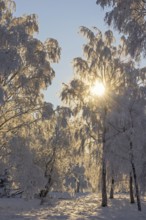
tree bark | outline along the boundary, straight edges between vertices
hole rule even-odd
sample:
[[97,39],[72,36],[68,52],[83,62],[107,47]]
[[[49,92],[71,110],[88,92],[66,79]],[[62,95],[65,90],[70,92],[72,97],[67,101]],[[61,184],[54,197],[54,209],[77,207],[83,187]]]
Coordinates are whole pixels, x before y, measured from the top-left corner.
[[131,156],[130,160],[132,168],[133,175],[134,181],[135,186],[136,194],[137,203],[138,211],[141,211],[142,210],[141,205],[140,197],[138,184],[136,170],[134,162],[134,160],[133,156],[134,158],[133,153],[133,144],[131,140],[130,142],[130,151],[131,149],[130,156]]
[[79,180],[76,180],[76,186],[75,193],[79,193],[80,191],[80,184]]
[[40,195],[40,197],[46,197],[48,193],[50,190],[52,184],[52,180],[51,175],[49,175],[47,185],[46,183],[45,189],[41,190]]
[[141,211],[142,210],[141,205],[140,197],[138,184],[136,172],[135,166],[134,162],[131,161],[132,168],[134,180],[136,193],[137,205],[139,211]]
[[[52,180],[52,176],[54,169],[55,158],[56,148],[54,148],[53,153],[51,159],[47,162],[45,172],[45,176],[47,179],[47,183],[44,190],[43,188],[40,192],[41,204],[40,202],[41,206],[44,202],[45,197],[46,197],[50,190],[53,182]],[[49,174],[47,173],[48,171],[49,165],[51,168]]]
[[102,163],[102,201],[101,205],[102,207],[106,207],[107,205],[107,197],[106,182],[106,167],[105,154],[105,150],[106,138],[105,140],[106,132],[106,126],[105,124],[107,111],[106,106],[104,109],[103,128],[102,140],[103,144],[103,148]]
[[111,183],[110,196],[109,198],[112,199],[114,198],[114,178],[112,177]]
[[101,205],[102,207],[106,207],[107,205],[107,197],[106,182],[106,165],[104,160],[103,159],[102,168],[102,204]]
[[133,189],[133,179],[132,174],[130,171],[129,184],[130,198],[130,202],[131,204],[135,203]]
[[52,185],[52,175],[51,177],[52,172],[48,177],[48,181],[45,187],[45,189],[41,190],[40,194],[41,202],[40,204],[42,205],[44,202],[44,200],[49,192]]

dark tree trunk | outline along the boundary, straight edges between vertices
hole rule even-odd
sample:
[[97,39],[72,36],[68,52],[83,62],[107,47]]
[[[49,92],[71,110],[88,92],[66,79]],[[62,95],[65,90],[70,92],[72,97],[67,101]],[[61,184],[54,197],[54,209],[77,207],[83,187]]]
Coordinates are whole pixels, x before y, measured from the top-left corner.
[[80,184],[79,180],[76,180],[76,186],[75,193],[79,193],[80,191]]
[[105,161],[103,161],[102,166],[102,202],[101,206],[104,207],[108,206],[107,205],[107,198],[106,183],[106,168]]
[[[46,197],[50,190],[52,185],[52,181],[53,183],[52,179],[53,169],[54,171],[55,156],[56,148],[54,148],[53,154],[51,158],[47,163],[46,165],[45,176],[47,179],[47,183],[45,187],[46,188],[41,190],[39,196],[40,194],[41,202],[40,204],[43,204],[44,202],[45,197]],[[51,167],[49,173],[48,175],[48,171],[49,167]]]
[[106,135],[106,126],[105,122],[106,120],[107,110],[105,106],[104,111],[103,126],[103,132],[102,136],[103,148],[102,163],[102,201],[101,205],[102,207],[106,207],[107,205],[107,197],[106,182],[106,166],[105,155]]
[[110,196],[109,198],[112,199],[114,198],[114,178],[112,177],[111,183]]
[[137,178],[135,166],[134,162],[131,161],[132,168],[134,180],[135,186],[136,195],[138,210],[141,211],[142,209],[141,208],[141,204],[139,190]]
[[52,179],[51,181],[51,174],[48,178],[48,181],[45,187],[45,189],[41,190],[40,195],[41,199],[43,197],[46,197],[49,191],[50,191]]
[[130,156],[131,156],[130,160],[132,168],[133,175],[135,187],[136,194],[137,204],[138,210],[141,211],[142,209],[141,208],[141,204],[139,190],[137,178],[136,170],[134,162],[133,153],[133,144],[131,140],[130,143],[130,151],[131,149]]
[[130,202],[131,204],[135,203],[133,189],[133,181],[132,174],[130,171],[129,184],[130,198]]
[[41,200],[41,204],[45,203],[44,202],[44,200],[49,192],[52,185],[52,178],[50,174],[48,177],[48,181],[45,187],[45,189],[41,190],[40,195]]

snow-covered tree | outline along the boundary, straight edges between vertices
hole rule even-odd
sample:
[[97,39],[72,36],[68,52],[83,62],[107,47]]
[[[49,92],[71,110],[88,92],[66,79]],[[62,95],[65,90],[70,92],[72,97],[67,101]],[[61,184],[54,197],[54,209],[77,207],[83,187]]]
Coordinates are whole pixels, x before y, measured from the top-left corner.
[[43,174],[43,170],[35,163],[33,151],[31,149],[29,145],[29,139],[19,136],[15,136],[17,137],[12,137],[10,141],[9,142],[9,154],[3,159],[7,161],[7,166],[9,169],[9,174],[11,178],[11,188],[18,189],[22,190],[23,194],[23,196],[29,198],[33,198],[35,194],[39,193],[40,189],[45,185],[46,181]]
[[[39,31],[37,17],[35,14],[18,17],[14,17],[13,13],[16,6],[14,0],[0,0],[0,133],[1,143],[0,147],[1,169],[1,175],[6,168],[10,169],[10,174],[14,182],[20,186],[24,192],[29,194],[31,196],[42,188],[44,187],[44,173],[42,167],[35,163],[35,154],[32,145],[35,145],[35,141],[31,136],[31,129],[34,131],[34,125],[38,130],[38,122],[51,119],[54,112],[52,104],[44,102],[43,95],[43,90],[47,88],[52,83],[55,73],[51,66],[51,63],[58,62],[60,58],[60,54],[61,50],[58,43],[55,39],[49,38],[44,42],[41,41],[34,37],[35,33]],[[33,137],[37,138],[34,132]],[[29,170],[31,166],[33,170]],[[38,147],[35,146],[37,151]]]
[[5,145],[6,140],[10,135],[18,130],[21,126],[32,122],[31,119],[34,120],[34,118],[28,115],[35,114],[45,108],[46,108],[46,104],[44,104],[43,99],[42,90],[47,88],[52,82],[52,80],[55,75],[55,73],[51,66],[51,62],[58,62],[60,57],[60,48],[57,41],[54,39],[47,39],[44,43],[34,37],[34,35],[38,30],[37,17],[35,14],[22,16],[17,18],[13,16],[13,12],[15,8],[15,4],[13,0],[0,0],[0,70],[0,128],[1,146]]
[[[108,161],[109,152],[107,151],[111,148],[108,148],[109,140],[115,140],[116,136],[124,132],[123,126],[117,127],[115,113],[116,107],[120,105],[119,109],[124,109],[127,99],[131,104],[132,97],[134,97],[137,90],[139,95],[144,93],[144,81],[143,83],[143,87],[139,90],[139,85],[142,81],[142,77],[144,70],[136,69],[132,60],[131,57],[126,54],[126,61],[124,61],[125,52],[124,49],[124,44],[123,40],[120,46],[114,46],[114,37],[112,31],[106,31],[104,35],[96,28],[92,31],[82,26],[80,30],[85,37],[87,37],[88,43],[84,45],[84,55],[85,59],[78,57],[73,60],[74,74],[74,78],[67,86],[65,83],[62,93],[62,100],[65,100],[73,110],[74,113],[80,117],[82,116],[84,120],[82,124],[82,129],[79,129],[78,135],[82,140],[83,145],[89,145],[90,138],[96,146],[99,155],[98,159],[101,159],[102,197],[102,206],[107,206],[106,175],[107,168],[106,164]],[[91,94],[92,87],[96,81],[97,81],[103,84],[105,88],[105,94],[100,97]],[[109,120],[112,114],[113,116],[114,123]],[[143,109],[139,101],[138,105],[140,110]],[[122,113],[128,116],[128,112],[126,110]],[[125,99],[125,104],[120,102]],[[114,132],[110,131],[114,128]],[[129,126],[128,128],[127,127],[129,133]]]
[[138,57],[141,53],[142,51],[144,56],[146,55],[146,39],[145,35],[146,29],[145,27],[146,23],[145,13],[146,15],[146,1],[144,0],[97,0],[96,3],[107,10],[106,11],[105,20],[108,25],[111,25],[117,30],[121,33],[125,35],[122,39],[127,38],[126,49],[127,47],[127,53],[129,53],[133,56],[134,56]]
[[141,170],[145,160],[143,156],[143,146],[144,148],[146,142],[145,135],[145,128],[146,130],[145,123],[145,92],[143,92],[143,86],[140,86],[135,84],[130,83],[126,90],[126,87],[125,90],[125,96],[123,93],[123,97],[119,98],[117,109],[116,108],[117,113],[113,112],[111,117],[113,121],[109,123],[113,125],[112,129],[121,130],[123,130],[122,134],[113,140],[110,140],[109,146],[111,146],[112,152],[114,154],[119,154],[118,158],[122,157],[126,160],[124,164],[128,166],[122,166],[126,168],[127,168],[128,173],[133,173],[138,206],[138,209],[141,210],[140,199],[140,195],[139,191],[140,181]]
[[35,127],[34,125],[30,131],[31,139],[30,138],[31,145],[31,149],[32,147],[35,157],[35,162],[38,166],[42,168],[46,182],[45,186],[41,189],[40,195],[42,198],[42,202],[44,197],[52,190],[63,190],[63,183],[64,175],[69,165],[69,159],[68,157],[71,138],[70,131],[68,124],[69,119],[71,116],[71,112],[69,108],[65,107],[60,107],[58,106],[53,112],[52,116],[48,118],[49,117],[42,118],[42,120],[37,121]]
[[88,183],[87,185],[87,180],[85,174],[85,169],[83,165],[80,166],[79,164],[73,164],[71,165],[70,163],[70,168],[66,174],[65,182],[64,184],[67,189],[70,190],[74,191],[74,193],[84,192],[83,191],[85,188],[86,190]]
[[[106,126],[106,119],[107,113],[112,107],[112,100],[122,86],[124,82],[123,73],[123,69],[122,65],[118,56],[120,48],[119,49],[113,46],[114,37],[112,32],[108,31],[103,35],[96,27],[94,32],[85,27],[81,27],[80,31],[86,38],[87,36],[88,43],[84,45],[84,52],[85,60],[79,57],[74,59],[73,64],[75,74],[74,78],[69,85],[64,85],[62,93],[62,99],[65,100],[73,106],[74,110],[83,116],[86,122],[86,129],[85,133],[89,135],[95,141],[96,145],[100,146],[102,157],[102,206],[107,206],[106,180],[106,163],[105,159],[106,139],[105,141],[107,131]],[[95,97],[91,92],[91,88],[96,81],[102,82],[106,89],[106,92],[103,98]]]

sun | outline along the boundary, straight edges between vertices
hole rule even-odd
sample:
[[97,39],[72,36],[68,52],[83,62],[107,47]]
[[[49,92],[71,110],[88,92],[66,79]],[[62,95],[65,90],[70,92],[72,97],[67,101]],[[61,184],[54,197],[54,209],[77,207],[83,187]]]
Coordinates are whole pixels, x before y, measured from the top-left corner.
[[100,97],[104,95],[105,93],[105,87],[102,82],[96,81],[96,82],[91,88],[91,93],[92,95],[96,95]]

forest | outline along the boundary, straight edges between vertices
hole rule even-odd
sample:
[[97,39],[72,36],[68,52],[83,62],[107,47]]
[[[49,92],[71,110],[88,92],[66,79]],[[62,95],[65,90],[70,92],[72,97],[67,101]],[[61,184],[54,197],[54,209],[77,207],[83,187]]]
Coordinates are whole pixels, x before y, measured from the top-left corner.
[[[146,67],[140,63],[145,63],[146,51],[146,0],[95,0],[95,7],[106,9],[105,22],[109,27],[104,33],[96,27],[92,28],[81,26],[79,30],[81,36],[85,39],[85,43],[81,49],[84,57],[75,57],[72,62],[73,78],[67,83],[63,83],[60,99],[62,104],[54,108],[53,104],[45,101],[43,91],[53,84],[55,76],[53,64],[60,62],[62,49],[57,39],[49,38],[42,42],[34,36],[39,30],[36,14],[14,17],[14,11],[17,6],[13,0],[0,0],[0,137],[1,141],[0,148],[0,203],[5,199],[14,198],[18,196],[30,200],[36,197],[42,207],[50,193],[67,193],[72,197],[81,194],[97,194],[100,199],[100,205],[103,209],[110,208],[109,203],[119,195],[126,195],[130,205],[135,203],[134,210],[143,212],[142,204],[146,194]],[[110,26],[119,33],[119,41],[114,35],[114,31],[111,31]]]

